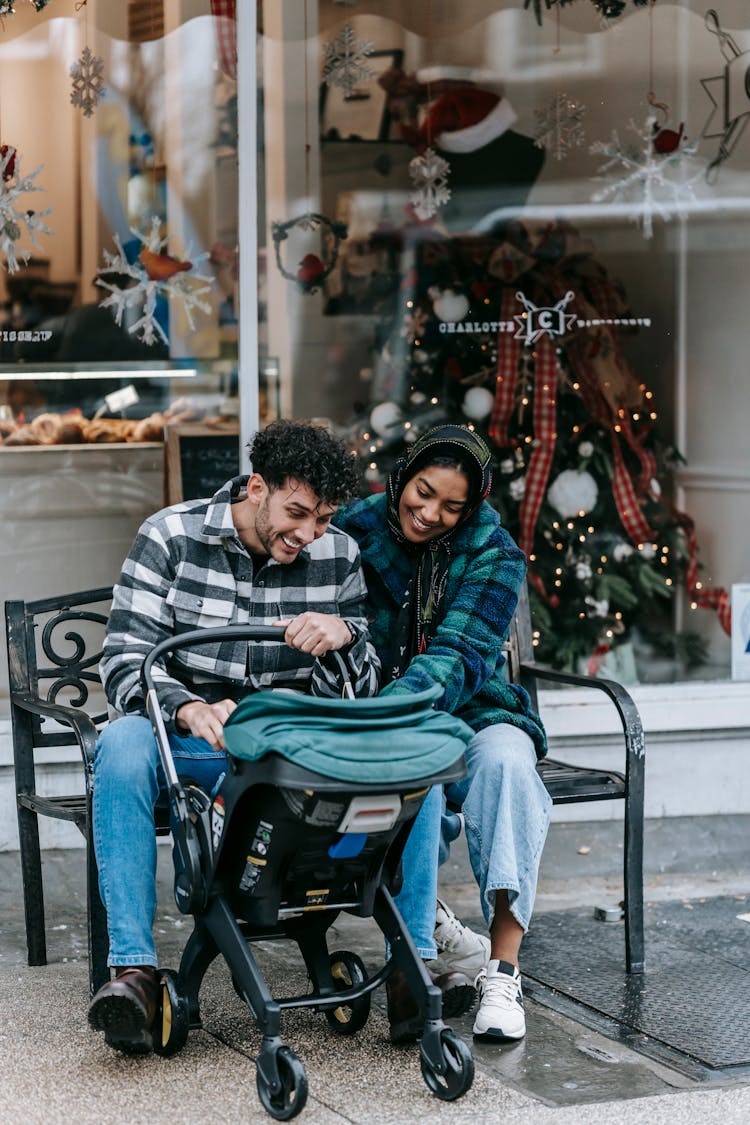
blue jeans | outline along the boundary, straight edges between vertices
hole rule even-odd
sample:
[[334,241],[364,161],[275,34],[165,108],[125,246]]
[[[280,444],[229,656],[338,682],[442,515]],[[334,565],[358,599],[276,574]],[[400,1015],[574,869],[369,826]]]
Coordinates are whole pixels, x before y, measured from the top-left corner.
[[[156,910],[156,839],[154,827],[154,806],[165,797],[166,785],[150,720],[139,716],[126,716],[113,722],[104,729],[97,744],[94,763],[93,824],[94,845],[99,869],[99,887],[107,912],[110,949],[108,963],[112,966],[145,965],[159,966],[152,933]],[[226,769],[226,757],[203,739],[170,735],[169,739],[178,775],[190,777],[209,792]]]
[[539,864],[548,828],[552,802],[536,770],[536,752],[529,735],[510,724],[496,724],[475,734],[466,749],[467,777],[445,788],[434,787],[423,803],[403,853],[403,888],[395,900],[421,957],[428,960],[438,955],[434,942],[435,908],[438,885],[438,865],[446,860],[451,842],[460,832],[460,818],[454,813],[445,813],[446,799],[462,809],[472,869],[480,890],[483,913],[489,928],[493,917],[495,891],[507,890],[510,910],[525,932],[528,928],[535,898]]

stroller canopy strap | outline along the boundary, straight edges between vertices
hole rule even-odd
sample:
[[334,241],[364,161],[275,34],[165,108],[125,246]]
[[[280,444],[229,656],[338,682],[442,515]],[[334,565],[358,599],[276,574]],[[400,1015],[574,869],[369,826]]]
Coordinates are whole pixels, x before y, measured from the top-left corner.
[[426,778],[451,766],[462,754],[474,732],[460,719],[432,707],[442,692],[438,685],[423,692],[348,700],[313,697],[287,690],[254,693],[241,701],[224,726],[224,739],[228,751],[236,757],[255,761],[272,752],[310,770],[332,778],[361,783],[401,782]]

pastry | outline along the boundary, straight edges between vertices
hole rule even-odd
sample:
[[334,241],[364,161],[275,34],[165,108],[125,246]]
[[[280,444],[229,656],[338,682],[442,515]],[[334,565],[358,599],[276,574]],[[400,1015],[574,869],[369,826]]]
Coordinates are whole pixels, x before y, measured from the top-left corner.
[[127,439],[132,442],[154,442],[163,441],[164,435],[165,416],[159,413],[155,413],[135,423],[132,432]]
[[41,445],[42,443],[40,439],[32,430],[30,426],[21,426],[8,436],[3,443],[6,446]]
[[118,419],[107,419],[103,418],[85,422],[83,428],[84,441],[88,443],[115,443],[127,441],[136,423],[130,420]]
[[42,413],[33,419],[29,424],[30,431],[37,436],[41,445],[61,444],[62,426],[61,415],[53,413]]

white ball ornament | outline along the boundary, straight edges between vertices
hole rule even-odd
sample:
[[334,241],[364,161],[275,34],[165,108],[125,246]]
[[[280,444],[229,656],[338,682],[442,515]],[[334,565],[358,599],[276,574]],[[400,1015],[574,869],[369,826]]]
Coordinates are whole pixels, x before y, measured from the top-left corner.
[[394,403],[385,402],[374,407],[370,415],[370,423],[371,427],[379,436],[383,437],[390,436],[392,432],[392,427],[398,423],[402,417],[402,412],[399,406]]
[[437,317],[443,322],[455,322],[463,320],[469,311],[470,303],[467,297],[450,289],[445,289],[433,302],[433,309]]
[[564,518],[569,518],[577,516],[581,513],[587,513],[595,507],[598,496],[598,488],[595,480],[591,474],[570,469],[560,473],[548,490],[547,499],[552,507]]
[[483,387],[472,387],[466,393],[463,400],[462,407],[465,416],[474,420],[482,420],[491,413],[494,403],[494,397],[491,391]]

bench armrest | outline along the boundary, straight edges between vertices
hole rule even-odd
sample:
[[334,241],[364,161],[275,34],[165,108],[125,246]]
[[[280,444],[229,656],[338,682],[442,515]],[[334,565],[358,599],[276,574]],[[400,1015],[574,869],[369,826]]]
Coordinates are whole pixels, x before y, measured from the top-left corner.
[[524,661],[520,665],[522,674],[545,680],[600,690],[607,694],[614,704],[621,721],[625,738],[628,774],[637,769],[642,775],[645,756],[645,738],[641,718],[635,702],[625,688],[618,682],[604,678],[592,677],[570,672],[561,671],[533,662]]
[[94,751],[100,733],[95,724],[86,713],[76,708],[49,702],[29,694],[11,693],[11,705],[44,718],[49,718],[72,728],[79,745],[88,776],[93,768]]

